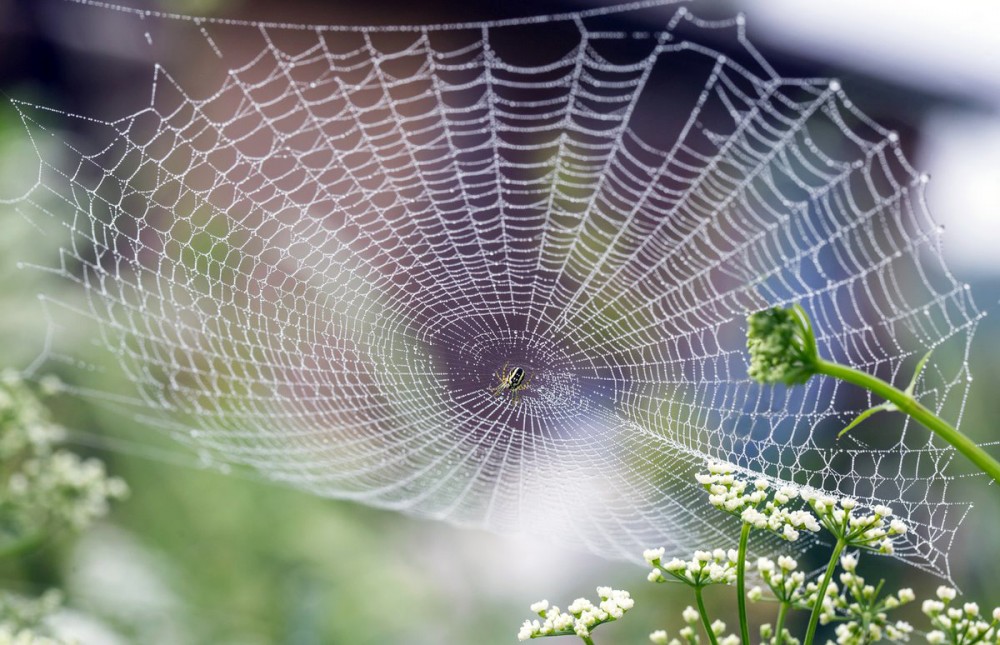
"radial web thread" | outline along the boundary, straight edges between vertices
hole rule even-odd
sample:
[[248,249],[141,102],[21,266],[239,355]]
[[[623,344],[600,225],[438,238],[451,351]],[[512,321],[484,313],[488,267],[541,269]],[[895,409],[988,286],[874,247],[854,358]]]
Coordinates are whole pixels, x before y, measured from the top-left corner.
[[[27,217],[56,219],[70,232],[56,271],[82,295],[45,299],[54,338],[66,327],[87,324],[137,387],[134,399],[147,425],[158,425],[222,463],[242,464],[311,492],[497,531],[545,534],[609,557],[637,560],[644,548],[665,545],[669,555],[730,544],[733,528],[708,505],[692,474],[711,456],[772,478],[889,504],[915,527],[897,555],[947,577],[947,549],[966,507],[946,498],[954,452],[935,443],[921,427],[889,414],[837,440],[837,431],[876,400],[823,377],[793,389],[759,386],[746,378],[745,316],[766,306],[800,303],[812,314],[822,354],[903,384],[922,355],[939,346],[916,390],[921,403],[958,422],[968,387],[967,349],[979,314],[967,291],[941,264],[938,230],[924,205],[925,178],[910,168],[896,135],[864,116],[831,79],[784,79],[749,45],[740,18],[709,23],[682,9],[658,8],[656,30],[608,31],[589,14],[479,25],[391,28],[340,28],[197,20],[127,11],[139,34],[169,22],[173,34],[189,29],[207,54],[201,62],[218,84],[206,89],[157,64],[150,107],[126,117],[84,124],[97,145],[84,148],[41,124],[42,106],[16,102],[39,152],[39,183],[16,207]],[[504,365],[522,367],[531,380],[519,403],[491,392]],[[65,359],[55,342],[42,358]]]

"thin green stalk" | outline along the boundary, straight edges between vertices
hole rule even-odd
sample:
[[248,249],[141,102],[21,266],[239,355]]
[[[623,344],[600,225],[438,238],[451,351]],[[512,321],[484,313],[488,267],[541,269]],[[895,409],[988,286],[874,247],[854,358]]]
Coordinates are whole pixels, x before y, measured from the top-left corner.
[[747,617],[746,604],[745,578],[746,558],[748,540],[751,528],[751,524],[744,522],[741,530],[738,553],[737,566],[737,591],[738,609],[742,643],[745,645],[750,645],[749,628]]
[[775,645],[781,645],[783,638],[784,625],[787,613],[790,606],[790,602],[782,602],[780,606],[776,622],[775,633]]
[[696,585],[695,590],[696,601],[704,628],[712,645],[718,645],[717,639],[712,629],[703,600],[702,593],[702,587]]
[[845,539],[841,538],[837,542],[820,586],[817,591],[817,596],[810,617],[810,619],[803,645],[811,645],[813,641],[822,607],[822,602],[825,597],[827,589],[839,560],[842,551],[846,545]]
[[587,636],[580,636],[580,637],[586,645],[595,645],[594,642],[591,637]]
[[1000,484],[1000,463],[965,435],[924,407],[909,394],[876,377],[851,367],[817,358],[816,363],[817,373],[828,375],[862,387],[891,402],[902,412],[912,417],[950,444]]

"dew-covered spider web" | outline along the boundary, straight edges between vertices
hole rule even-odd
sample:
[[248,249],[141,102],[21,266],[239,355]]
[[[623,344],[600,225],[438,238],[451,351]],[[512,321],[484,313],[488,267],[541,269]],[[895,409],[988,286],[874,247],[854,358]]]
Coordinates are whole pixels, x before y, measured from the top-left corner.
[[[148,108],[103,120],[58,113],[57,124],[87,131],[86,145],[53,126],[54,114],[35,104],[16,102],[39,153],[39,181],[16,207],[28,218],[60,221],[69,236],[53,269],[73,288],[43,297],[52,329],[42,362],[81,360],[57,340],[65,329],[93,327],[95,343],[129,376],[137,391],[90,393],[137,409],[145,427],[161,427],[221,463],[243,465],[311,492],[501,532],[541,534],[613,558],[639,559],[642,549],[663,544],[671,555],[732,543],[729,519],[711,508],[692,476],[710,456],[779,479],[890,505],[914,527],[897,555],[947,577],[946,553],[966,507],[947,498],[954,454],[900,415],[878,415],[838,441],[836,433],[877,399],[823,377],[796,388],[761,386],[748,380],[744,318],[763,307],[801,303],[811,314],[822,354],[905,386],[919,358],[937,348],[916,389],[923,404],[957,423],[968,387],[967,354],[978,313],[968,292],[942,265],[938,229],[925,207],[925,179],[905,159],[898,136],[861,114],[835,80],[781,77],[747,41],[741,17],[711,23],[668,1],[480,24],[361,28],[194,19],[86,3],[66,7],[115,17],[125,37],[177,39],[200,67],[197,75],[157,63]],[[524,390],[493,393],[515,367],[524,370]]]

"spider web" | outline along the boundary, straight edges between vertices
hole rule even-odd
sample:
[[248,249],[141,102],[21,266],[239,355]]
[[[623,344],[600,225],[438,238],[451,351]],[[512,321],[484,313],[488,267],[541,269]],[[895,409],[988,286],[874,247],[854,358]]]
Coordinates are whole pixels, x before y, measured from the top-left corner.
[[[168,22],[172,39],[188,29],[208,81],[195,84],[157,64],[150,106],[123,118],[86,121],[89,147],[42,126],[42,106],[16,102],[39,152],[39,182],[16,206],[29,218],[54,218],[70,233],[54,272],[77,287],[80,298],[45,297],[52,335],[41,361],[80,361],[57,342],[65,329],[96,323],[99,344],[136,384],[136,394],[88,392],[141,408],[144,423],[165,429],[222,463],[244,465],[311,492],[497,531],[548,535],[605,556],[636,560],[643,548],[664,544],[673,555],[732,542],[730,520],[709,508],[692,475],[711,456],[774,479],[890,504],[915,527],[897,555],[947,577],[946,552],[967,506],[946,499],[953,454],[900,415],[884,415],[837,441],[837,431],[876,400],[853,388],[819,377],[800,388],[762,387],[746,378],[745,316],[762,307],[800,302],[812,314],[822,354],[901,384],[928,350],[938,348],[916,389],[922,404],[957,422],[968,387],[967,350],[979,314],[966,290],[941,264],[938,229],[926,209],[923,177],[905,160],[898,137],[860,113],[835,80],[782,78],[746,40],[742,17],[713,22],[661,5],[653,31],[607,30],[606,14],[670,3],[658,2],[493,23],[404,27],[334,27],[196,19],[85,2],[85,9],[127,18],[151,42],[152,25]],[[515,406],[509,393],[492,394],[504,366],[523,368],[531,381]],[[47,136],[66,141],[59,154],[42,153]]]

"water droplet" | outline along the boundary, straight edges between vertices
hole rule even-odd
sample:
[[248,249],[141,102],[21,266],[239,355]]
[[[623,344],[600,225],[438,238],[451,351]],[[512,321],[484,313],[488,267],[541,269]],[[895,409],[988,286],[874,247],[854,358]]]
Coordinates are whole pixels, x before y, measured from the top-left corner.
[[839,81],[835,79],[830,81],[829,85],[829,89],[832,91],[837,92],[841,90],[841,85]]

